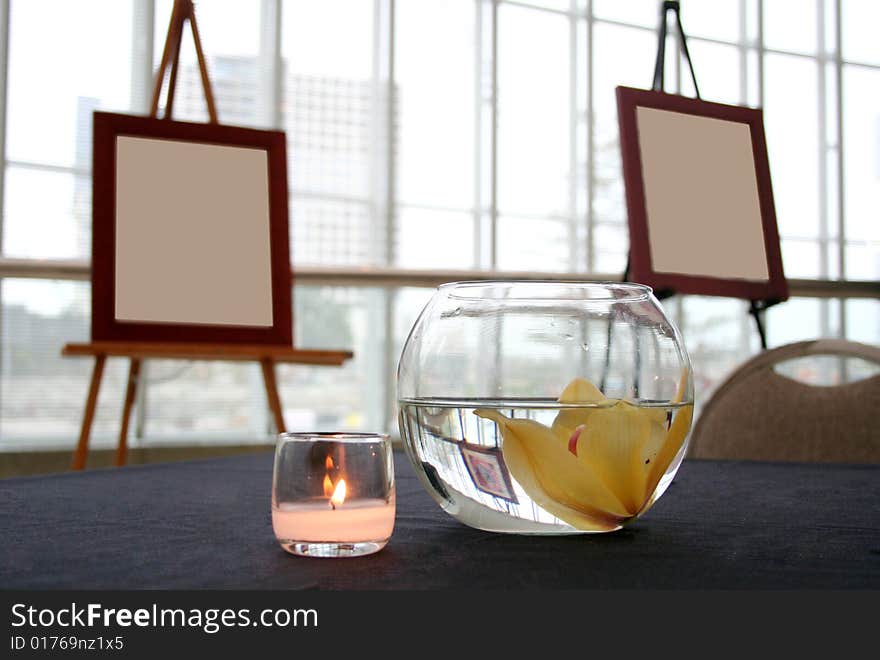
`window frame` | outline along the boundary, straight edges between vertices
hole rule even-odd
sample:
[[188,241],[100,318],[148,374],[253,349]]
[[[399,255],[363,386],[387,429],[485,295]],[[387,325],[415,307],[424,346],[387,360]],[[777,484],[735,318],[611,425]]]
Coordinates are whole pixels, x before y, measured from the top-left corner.
[[[606,19],[594,15],[592,0],[572,0],[568,9],[554,9],[519,0],[473,0],[475,23],[475,87],[474,110],[477,135],[474,158],[476,177],[488,179],[488,186],[474,182],[474,268],[461,270],[436,269],[423,271],[395,267],[395,234],[399,208],[395,195],[396,167],[395,150],[386,144],[376,163],[383,170],[383,184],[374,201],[385,231],[384,260],[369,267],[296,265],[296,284],[350,287],[371,286],[384,291],[382,308],[377,315],[386,326],[379,363],[383,365],[381,425],[387,429],[393,424],[394,367],[396,363],[393,333],[396,291],[404,287],[433,287],[442,282],[461,279],[534,278],[547,277],[546,273],[498,271],[498,18],[499,8],[507,5],[563,15],[570,21],[571,95],[571,134],[577,136],[579,122],[586,122],[583,136],[586,161],[582,179],[571,176],[569,231],[575,248],[569,256],[568,270],[551,274],[560,280],[617,279],[621,274],[596,272],[596,227],[602,222],[592,214],[595,191],[594,28],[601,23],[654,32],[654,28]],[[789,279],[791,296],[841,300],[833,324],[829,305],[824,305],[821,323],[824,333],[833,326],[840,337],[847,334],[846,300],[861,298],[880,299],[880,282],[846,280],[846,215],[843,99],[845,66],[858,66],[880,71],[880,65],[844,61],[842,54],[842,0],[817,0],[817,54],[811,55],[766,48],[763,35],[764,0],[738,0],[741,29],[737,42],[693,36],[692,43],[712,43],[736,47],[740,60],[739,102],[764,106],[764,57],[770,53],[806,58],[817,63],[818,87],[820,206],[822,234],[817,238],[823,256],[819,279]],[[281,52],[282,0],[260,0],[260,60],[264,68],[260,90],[267,97],[265,123],[269,128],[280,128],[284,64]],[[156,0],[133,0],[131,113],[147,113],[152,74]],[[391,97],[380,120],[386,136],[394,134],[395,0],[374,0],[374,80],[386,85]],[[83,173],[73,168],[9,160],[6,153],[10,16],[10,3],[23,0],[0,0],[0,152],[4,156],[0,177],[0,205],[5,198],[4,180],[9,165],[70,173]],[[89,280],[90,268],[87,260],[17,259],[0,254],[0,278],[33,278],[45,280]],[[749,98],[748,58],[756,54],[757,98]],[[839,239],[830,239],[829,186],[833,184],[837,192],[833,212]],[[825,44],[826,17],[833,16],[836,49],[830,51]],[[675,92],[682,90],[682,70],[678,58],[669,79]],[[834,94],[836,122],[828,126],[824,95]],[[832,280],[827,256],[834,245],[840,278]],[[586,82],[585,110],[578,108],[577,85]],[[680,321],[684,310],[680,299],[669,302]],[[586,187],[586,203],[578,208],[577,191]],[[747,34],[747,14],[758,32],[754,36]],[[480,147],[482,131],[489,136],[486,149]],[[828,81],[828,64],[834,71],[834,81]],[[4,223],[0,221],[0,247],[3,240]],[[572,156],[572,172],[578,168]]]

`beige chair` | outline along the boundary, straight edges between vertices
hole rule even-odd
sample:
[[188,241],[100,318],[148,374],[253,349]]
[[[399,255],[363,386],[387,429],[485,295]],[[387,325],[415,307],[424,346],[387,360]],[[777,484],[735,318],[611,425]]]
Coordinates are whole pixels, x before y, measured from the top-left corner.
[[808,356],[831,355],[860,358],[880,365],[880,348],[850,341],[822,339],[795,343],[763,352],[744,363],[718,388],[704,408],[694,428],[689,455],[696,458],[867,463],[880,463],[880,374],[842,385],[820,386],[806,384],[776,373],[774,366],[787,361]]

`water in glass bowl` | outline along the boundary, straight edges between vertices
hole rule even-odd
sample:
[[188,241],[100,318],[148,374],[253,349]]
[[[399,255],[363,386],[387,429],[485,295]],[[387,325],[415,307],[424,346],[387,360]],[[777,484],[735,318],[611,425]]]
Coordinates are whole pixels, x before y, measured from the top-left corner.
[[679,404],[607,400],[596,404],[566,404],[550,399],[463,400],[451,399],[404,399],[399,402],[399,423],[406,450],[428,492],[446,512],[472,527],[492,531],[530,534],[564,534],[611,531],[644,513],[669,485],[684,455],[693,406],[689,403]]

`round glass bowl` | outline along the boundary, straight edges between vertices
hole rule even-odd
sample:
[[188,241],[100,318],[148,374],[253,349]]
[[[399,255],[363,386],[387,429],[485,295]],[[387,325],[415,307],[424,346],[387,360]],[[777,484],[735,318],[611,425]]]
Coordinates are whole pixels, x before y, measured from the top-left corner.
[[443,509],[467,525],[490,531],[533,534],[563,534],[612,531],[644,514],[668,487],[686,451],[693,410],[692,369],[680,334],[648,287],[626,283],[527,281],[454,282],[439,287],[417,320],[403,348],[398,371],[399,425],[405,448],[425,488]]

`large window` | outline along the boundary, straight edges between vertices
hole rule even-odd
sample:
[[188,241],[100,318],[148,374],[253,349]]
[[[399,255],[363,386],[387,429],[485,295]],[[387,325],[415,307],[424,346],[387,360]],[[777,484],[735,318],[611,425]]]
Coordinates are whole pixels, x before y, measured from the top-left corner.
[[[408,330],[436,282],[455,278],[534,274],[616,278],[624,269],[627,247],[614,92],[616,84],[646,87],[652,79],[658,0],[520,0],[200,0],[196,8],[221,122],[284,129],[288,135],[296,344],[301,347],[352,348],[356,358],[342,369],[294,366],[279,368],[285,413],[290,428],[395,429],[395,365]],[[3,156],[0,282],[0,449],[73,445],[80,422],[90,363],[59,357],[64,342],[89,339],[89,294],[91,114],[94,109],[146,113],[172,0],[2,0],[0,6],[0,141]],[[880,4],[864,0],[682,0],[682,14],[703,98],[763,107],[784,259],[794,298],[766,314],[770,345],[822,335],[880,342],[880,50],[875,46]],[[154,361],[147,364],[135,414],[134,435],[150,442],[265,441],[271,429],[259,371],[251,365]],[[693,359],[702,401],[732,367],[759,349],[743,301],[680,296],[663,302],[681,326]],[[125,362],[111,359],[99,403],[94,442],[109,441],[116,431],[125,376]],[[198,121],[206,118],[191,40],[186,32],[174,117]],[[670,36],[667,66],[668,91],[693,92]]]

